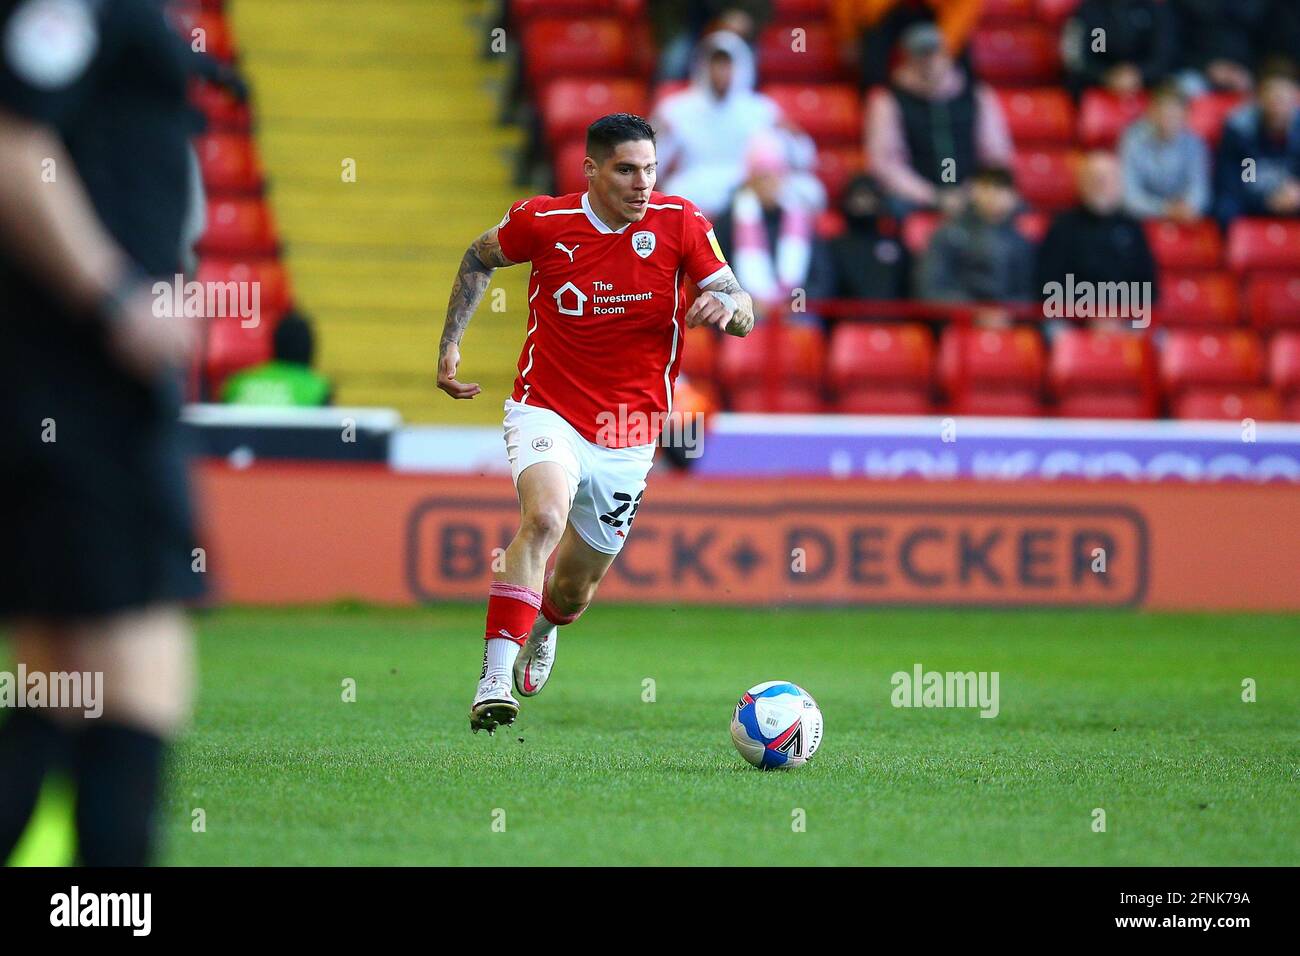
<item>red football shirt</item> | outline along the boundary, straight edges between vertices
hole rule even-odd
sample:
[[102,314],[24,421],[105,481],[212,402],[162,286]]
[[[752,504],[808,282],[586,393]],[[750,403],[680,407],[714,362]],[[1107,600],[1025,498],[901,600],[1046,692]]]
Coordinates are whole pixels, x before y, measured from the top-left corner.
[[671,409],[672,392],[682,355],[685,310],[685,279],[704,285],[729,268],[707,220],[688,199],[653,192],[643,219],[613,231],[593,213],[586,193],[535,197],[513,204],[497,230],[501,248],[508,260],[532,263],[528,297],[528,325],[512,397],[515,401],[554,410],[590,442],[612,447],[647,444],[656,440],[663,418]]

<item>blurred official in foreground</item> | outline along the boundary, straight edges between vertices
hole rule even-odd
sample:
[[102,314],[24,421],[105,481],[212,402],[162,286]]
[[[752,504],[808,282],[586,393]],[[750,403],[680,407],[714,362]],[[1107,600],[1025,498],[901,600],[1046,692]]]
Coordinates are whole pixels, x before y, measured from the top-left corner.
[[197,122],[185,102],[191,51],[166,26],[158,0],[0,0],[0,529],[0,617],[13,641],[17,665],[30,673],[103,673],[104,709],[96,720],[64,708],[24,708],[0,717],[0,860],[6,859],[25,828],[47,772],[65,766],[75,784],[79,859],[87,865],[137,865],[150,861],[151,835],[167,740],[186,719],[191,691],[191,640],[180,603],[200,595],[202,576],[192,569],[195,538],[186,471],[178,440],[179,378],[195,334],[189,319],[155,314],[152,283],[181,271],[183,236],[195,203],[188,140]]

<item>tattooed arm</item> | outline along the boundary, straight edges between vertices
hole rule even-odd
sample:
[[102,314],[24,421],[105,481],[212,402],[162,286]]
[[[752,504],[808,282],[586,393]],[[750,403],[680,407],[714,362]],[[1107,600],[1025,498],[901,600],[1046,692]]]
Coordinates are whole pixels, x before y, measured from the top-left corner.
[[438,387],[457,399],[471,399],[482,390],[478,384],[457,382],[456,375],[460,359],[459,345],[470,320],[486,292],[495,269],[515,264],[502,253],[497,235],[499,227],[494,226],[476,239],[463,256],[451,290],[439,351]]
[[[751,296],[743,290],[732,272],[728,270],[707,285],[688,311],[686,321],[688,328],[715,323],[729,334],[744,338],[754,327],[754,308]],[[717,293],[709,296],[702,293]]]

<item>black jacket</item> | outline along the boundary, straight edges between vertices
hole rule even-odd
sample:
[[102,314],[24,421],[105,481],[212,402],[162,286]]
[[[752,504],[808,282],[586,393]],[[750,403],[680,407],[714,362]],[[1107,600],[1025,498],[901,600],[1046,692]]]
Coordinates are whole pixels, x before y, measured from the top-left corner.
[[1038,294],[1050,282],[1066,283],[1066,274],[1073,274],[1075,282],[1151,282],[1153,297],[1158,298],[1155,263],[1140,222],[1122,211],[1103,216],[1082,207],[1057,214],[1039,250],[1036,280]]

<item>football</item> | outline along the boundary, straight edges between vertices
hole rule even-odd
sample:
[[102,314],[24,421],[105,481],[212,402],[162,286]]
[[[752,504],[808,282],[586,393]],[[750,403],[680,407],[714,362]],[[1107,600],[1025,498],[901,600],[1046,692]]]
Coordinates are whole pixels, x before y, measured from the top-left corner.
[[752,765],[761,769],[787,769],[801,766],[810,760],[820,745],[823,729],[823,717],[817,703],[807,691],[790,681],[769,681],[750,688],[736,704],[731,725],[732,740],[740,754]]

